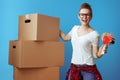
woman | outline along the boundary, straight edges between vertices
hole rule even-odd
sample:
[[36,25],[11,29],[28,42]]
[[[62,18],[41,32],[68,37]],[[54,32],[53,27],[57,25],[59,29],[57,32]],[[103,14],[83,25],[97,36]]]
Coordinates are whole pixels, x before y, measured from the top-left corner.
[[[80,11],[79,9],[78,17],[81,23],[81,25],[75,25],[72,29],[67,35],[65,34],[61,31],[60,30],[60,35],[63,40],[71,40],[72,45],[73,49],[73,53],[72,56],[70,69],[68,71],[66,78],[66,80],[102,80],[101,76],[94,62],[94,58],[100,58],[104,55],[102,54],[103,44],[100,48],[98,47],[99,41],[99,36],[98,32],[93,29],[89,24],[89,23],[92,18],[92,11],[91,6],[87,3],[83,3],[81,6]],[[106,52],[107,46],[106,47],[104,51],[105,52]]]

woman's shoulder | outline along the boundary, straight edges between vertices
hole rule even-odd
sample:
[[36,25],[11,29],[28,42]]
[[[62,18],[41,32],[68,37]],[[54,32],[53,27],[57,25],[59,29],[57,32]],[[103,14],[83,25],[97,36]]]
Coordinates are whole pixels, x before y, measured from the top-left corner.
[[74,30],[78,28],[80,26],[78,25],[74,25],[71,30]]
[[100,36],[98,32],[99,31],[93,30],[90,32],[92,33],[91,36],[94,37],[99,37]]
[[98,31],[92,28],[89,28],[89,32],[92,32],[94,34],[99,35]]
[[99,31],[94,30],[95,34],[98,36],[100,36],[98,32]]
[[74,25],[73,28],[79,28],[80,25]]

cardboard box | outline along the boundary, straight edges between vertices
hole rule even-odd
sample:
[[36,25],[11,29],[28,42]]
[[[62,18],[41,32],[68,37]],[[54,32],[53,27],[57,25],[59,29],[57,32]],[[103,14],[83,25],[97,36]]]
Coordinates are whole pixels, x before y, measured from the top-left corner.
[[18,40],[37,40],[48,41],[52,40],[50,41],[58,41],[59,39],[59,30],[60,22],[59,18],[48,16],[40,14],[29,14],[27,15],[23,15],[19,16],[19,28],[18,32],[19,30],[18,34],[19,32],[18,36]]
[[59,69],[60,71],[59,67],[55,67],[43,68],[16,68],[15,66],[14,71],[14,80],[60,80],[60,72]]
[[27,40],[29,41],[10,41],[9,60],[9,64],[10,64],[16,67],[23,68],[39,67],[44,67],[59,66],[63,66],[64,64],[64,43],[62,42],[57,42],[53,41],[45,42],[44,41],[42,42],[38,41],[38,42]]

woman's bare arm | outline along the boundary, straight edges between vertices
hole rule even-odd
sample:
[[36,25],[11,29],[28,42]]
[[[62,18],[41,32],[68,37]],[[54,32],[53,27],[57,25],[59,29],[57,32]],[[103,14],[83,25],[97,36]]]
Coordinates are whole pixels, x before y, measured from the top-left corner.
[[[93,54],[95,58],[101,58],[103,56],[102,52],[103,48],[103,44],[100,48],[97,46],[93,46]],[[107,52],[107,48],[108,46],[106,44],[104,52],[106,53]]]
[[68,41],[66,40],[71,40],[71,36],[69,35],[67,35],[60,30],[59,33],[60,36],[63,40]]

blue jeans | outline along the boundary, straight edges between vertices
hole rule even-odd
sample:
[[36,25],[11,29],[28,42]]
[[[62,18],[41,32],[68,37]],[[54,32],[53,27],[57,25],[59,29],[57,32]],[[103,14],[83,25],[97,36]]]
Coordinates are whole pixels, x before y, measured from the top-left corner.
[[95,77],[94,73],[92,73],[81,71],[81,75],[83,76],[83,80],[95,80]]
[[[83,78],[83,80],[95,80],[95,76],[94,73],[84,72],[86,71],[81,71],[81,74]],[[68,80],[70,80],[70,75],[69,78]]]

